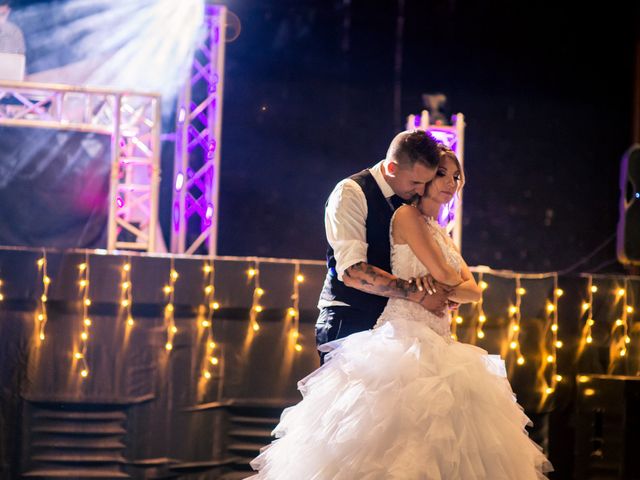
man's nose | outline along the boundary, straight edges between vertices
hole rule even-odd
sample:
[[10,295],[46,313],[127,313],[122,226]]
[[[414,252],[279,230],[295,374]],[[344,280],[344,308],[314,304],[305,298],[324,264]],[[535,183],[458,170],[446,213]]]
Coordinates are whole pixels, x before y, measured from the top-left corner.
[[418,196],[423,196],[424,194],[425,189],[426,185],[424,185],[416,187],[415,191]]

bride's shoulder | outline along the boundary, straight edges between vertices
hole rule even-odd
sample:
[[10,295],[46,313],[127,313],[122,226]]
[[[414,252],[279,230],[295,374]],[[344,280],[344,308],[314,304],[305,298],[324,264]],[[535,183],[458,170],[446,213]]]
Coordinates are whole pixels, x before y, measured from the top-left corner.
[[399,207],[395,212],[394,217],[397,218],[420,218],[420,213],[417,207],[413,205],[409,204],[404,204]]
[[406,204],[399,207],[395,212],[393,218],[393,224],[400,225],[409,223],[413,224],[420,220],[421,215],[418,209],[412,205]]
[[406,243],[407,236],[410,236],[410,232],[414,232],[420,230],[421,217],[420,213],[416,207],[411,205],[401,205],[395,212],[392,220],[391,231],[394,239],[394,243]]

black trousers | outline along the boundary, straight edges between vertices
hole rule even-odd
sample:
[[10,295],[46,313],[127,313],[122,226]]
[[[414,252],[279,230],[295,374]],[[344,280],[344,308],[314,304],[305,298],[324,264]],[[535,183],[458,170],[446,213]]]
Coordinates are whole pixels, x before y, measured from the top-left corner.
[[[318,346],[337,339],[346,337],[351,334],[371,329],[375,324],[379,317],[379,313],[366,312],[349,306],[332,306],[322,308],[316,323],[316,345]],[[323,365],[326,353],[322,352],[318,352],[320,357],[320,363]]]

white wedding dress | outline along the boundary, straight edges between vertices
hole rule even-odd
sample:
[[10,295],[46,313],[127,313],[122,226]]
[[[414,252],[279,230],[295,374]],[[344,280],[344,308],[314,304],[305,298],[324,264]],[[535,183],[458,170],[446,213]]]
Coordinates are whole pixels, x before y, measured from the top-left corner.
[[[545,477],[543,472],[551,470],[551,466],[537,445],[529,437],[524,427],[530,422],[517,403],[504,372],[504,362],[475,346],[454,341],[451,337],[449,316],[437,317],[414,302],[391,298],[373,330],[361,332],[324,346],[330,350],[325,364],[297,384],[304,400],[284,411],[279,424],[273,432],[277,439],[261,451],[250,464],[259,473],[249,478],[256,480],[537,480]],[[406,279],[425,275],[427,271],[407,245],[395,245],[392,238],[391,251],[392,273]],[[449,264],[459,270],[462,260],[449,236],[434,220],[426,220]]]

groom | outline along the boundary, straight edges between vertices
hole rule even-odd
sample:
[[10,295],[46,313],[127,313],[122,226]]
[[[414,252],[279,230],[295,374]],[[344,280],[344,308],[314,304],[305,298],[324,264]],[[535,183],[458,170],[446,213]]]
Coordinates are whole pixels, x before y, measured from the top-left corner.
[[[427,183],[434,178],[439,161],[438,143],[430,134],[420,130],[401,132],[391,142],[385,159],[372,167],[339,182],[330,195],[325,209],[325,228],[329,246],[327,253],[328,271],[318,305],[320,312],[316,325],[316,342],[318,346],[330,341],[372,328],[381,314],[389,297],[405,298],[421,304],[426,309],[439,314],[447,308],[447,291],[443,288],[436,288],[425,278],[402,280],[391,274],[389,227],[394,210],[415,196],[423,196]],[[320,353],[322,364],[324,360],[324,353]]]

